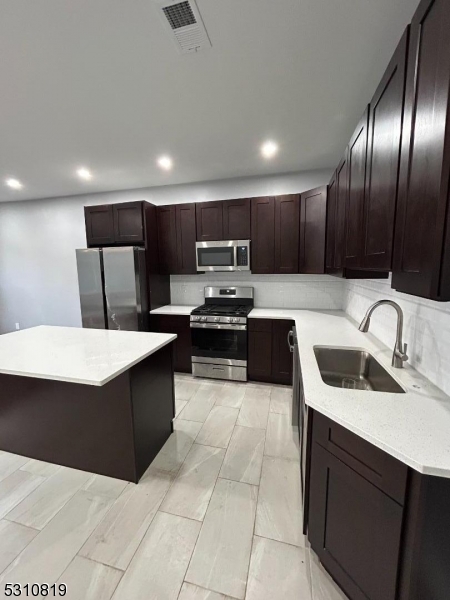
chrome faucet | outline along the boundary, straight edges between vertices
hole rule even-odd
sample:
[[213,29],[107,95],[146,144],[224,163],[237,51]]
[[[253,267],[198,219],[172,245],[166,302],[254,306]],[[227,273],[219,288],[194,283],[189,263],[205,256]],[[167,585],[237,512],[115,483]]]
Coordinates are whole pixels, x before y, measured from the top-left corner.
[[367,311],[367,312],[359,327],[359,331],[364,332],[368,332],[370,324],[370,318],[375,309],[381,305],[387,304],[395,308],[398,317],[397,322],[397,336],[392,358],[392,366],[396,368],[403,368],[403,363],[408,360],[407,351],[407,343],[403,344],[402,338],[403,332],[403,312],[400,306],[396,302],[389,300],[380,300],[372,305]]

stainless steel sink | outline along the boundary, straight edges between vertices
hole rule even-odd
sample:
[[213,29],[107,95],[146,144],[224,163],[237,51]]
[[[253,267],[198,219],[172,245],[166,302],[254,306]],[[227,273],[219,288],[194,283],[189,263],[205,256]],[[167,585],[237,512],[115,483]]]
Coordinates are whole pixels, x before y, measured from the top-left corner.
[[314,350],[316,358],[323,381],[328,385],[335,387],[346,387],[343,383],[344,379],[350,380],[347,384],[350,388],[354,385],[353,389],[395,393],[405,393],[405,391],[371,354],[363,350],[345,349],[325,347],[315,347]]

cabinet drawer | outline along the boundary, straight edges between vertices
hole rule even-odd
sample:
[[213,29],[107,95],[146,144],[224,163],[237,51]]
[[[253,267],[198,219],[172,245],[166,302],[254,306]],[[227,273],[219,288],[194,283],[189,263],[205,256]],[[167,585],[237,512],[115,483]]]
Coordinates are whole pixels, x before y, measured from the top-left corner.
[[313,441],[319,444],[363,477],[399,503],[403,505],[405,497],[408,467],[396,459],[355,434],[315,411],[313,430]]
[[249,323],[248,327],[250,331],[272,332],[272,320],[268,319],[250,318],[248,322]]

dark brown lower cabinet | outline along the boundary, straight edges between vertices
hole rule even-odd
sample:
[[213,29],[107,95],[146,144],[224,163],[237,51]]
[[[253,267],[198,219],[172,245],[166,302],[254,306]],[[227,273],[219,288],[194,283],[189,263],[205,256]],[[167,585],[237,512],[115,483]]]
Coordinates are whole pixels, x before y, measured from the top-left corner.
[[287,336],[293,325],[293,321],[287,320],[255,319],[249,319],[248,336],[248,376],[249,380],[281,384],[292,385],[292,355],[289,350]]
[[192,373],[191,354],[191,340],[190,317],[182,315],[150,315],[150,331],[175,334],[178,336],[174,343],[174,370],[178,372]]
[[422,475],[366,441],[317,412],[309,410],[308,427],[312,424],[312,440],[307,463],[310,467],[306,493],[309,500],[306,517],[310,544],[323,565],[351,600],[444,600],[450,596],[450,479]]

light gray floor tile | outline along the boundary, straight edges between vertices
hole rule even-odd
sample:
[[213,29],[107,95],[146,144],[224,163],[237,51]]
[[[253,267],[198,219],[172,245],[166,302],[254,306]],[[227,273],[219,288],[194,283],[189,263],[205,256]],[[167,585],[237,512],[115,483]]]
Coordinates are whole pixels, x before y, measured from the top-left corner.
[[259,485],[263,455],[265,436],[265,430],[236,426],[229,444],[221,471],[219,476],[223,478],[238,481],[255,485]]
[[31,459],[22,466],[21,469],[28,472],[33,474],[38,475],[45,477],[49,477],[55,473],[62,468],[60,465],[45,462],[33,459]]
[[299,449],[299,441],[298,428],[292,426],[290,415],[282,414],[270,413],[267,426],[266,439],[264,454],[270,456],[295,460],[300,460]]
[[90,560],[77,556],[62,575],[57,584],[65,583],[67,587],[67,593],[64,597],[68,600],[110,600],[123,574],[121,571],[112,568]]
[[43,529],[47,524],[75,494],[79,489],[91,479],[92,475],[86,472],[65,468],[61,468],[48,478],[5,516],[8,519],[36,529]]
[[222,406],[214,406],[208,416],[196,439],[196,443],[217,447],[227,448],[229,442],[239,413],[239,409]]
[[246,389],[245,385],[241,384],[231,383],[227,382],[220,391],[217,396],[216,403],[217,406],[227,406],[233,408],[240,408],[245,394]]
[[38,531],[15,523],[4,520],[0,521],[0,572],[1,574],[34,538],[38,533]]
[[123,570],[127,568],[146,532],[173,480],[173,475],[150,467],[137,485],[130,485],[116,501],[111,509],[80,551],[81,555]]
[[183,400],[177,400],[176,398],[175,407],[175,416],[176,418],[185,407],[187,405],[187,401]]
[[348,598],[321,565],[317,556],[311,549],[310,552],[310,565],[311,573],[312,595],[312,600],[348,600]]
[[270,412],[275,413],[288,415],[292,414],[292,387],[272,387],[270,401]]
[[304,537],[302,533],[302,517],[300,483],[300,470],[298,462],[264,456],[259,494],[255,530],[255,534],[261,536],[299,546],[304,546]]
[[7,477],[15,471],[20,468],[27,463],[30,459],[26,457],[21,456],[5,452],[0,453],[0,481]]
[[129,482],[105,476],[96,474],[89,479],[83,489],[97,495],[105,496],[114,499],[118,498],[122,493]]
[[195,440],[202,426],[202,423],[191,421],[187,421],[177,418],[174,422],[174,431],[169,438],[152,463],[152,467],[168,472],[177,473],[185,459]]
[[24,583],[47,583],[52,584],[57,581],[73,559],[83,544],[112,505],[112,500],[105,497],[96,496],[84,491],[79,491],[31,542],[6,570],[0,578],[0,591],[6,582]]
[[161,506],[162,511],[198,520],[203,520],[222,464],[225,453],[224,449],[194,444],[187,457],[174,483],[165,498]]
[[253,394],[254,390],[250,393],[246,392],[242,404],[237,421],[237,425],[242,426],[264,429],[266,429],[269,411],[270,402],[270,398],[269,394],[265,394],[259,395],[258,390],[256,390],[257,394]]
[[233,600],[231,597],[205,589],[189,583],[185,582],[182,587],[178,600]]
[[16,470],[0,482],[0,520],[40,485],[45,481],[46,478],[31,474],[25,471]]
[[176,600],[180,591],[185,573],[200,530],[200,523],[177,516],[164,513],[157,513],[130,565],[113,596],[114,600]]
[[214,385],[207,383],[202,383],[198,390],[181,412],[177,418],[200,422],[204,423],[216,401],[218,393],[223,385]]
[[308,581],[305,560],[305,553],[304,549],[268,539],[254,536],[247,588],[246,600],[273,600],[277,598],[284,600],[310,600],[311,596]]
[[257,497],[257,487],[242,483],[219,479],[215,488],[186,577],[186,581],[211,590],[240,599],[244,599],[251,548]]
[[189,401],[196,393],[199,390],[201,382],[198,380],[196,381],[183,378],[177,381],[175,389],[175,395],[176,401]]

